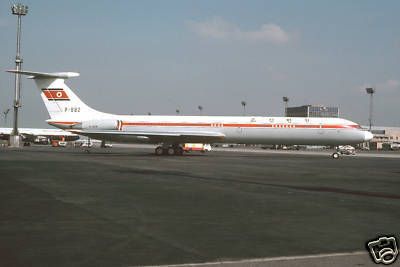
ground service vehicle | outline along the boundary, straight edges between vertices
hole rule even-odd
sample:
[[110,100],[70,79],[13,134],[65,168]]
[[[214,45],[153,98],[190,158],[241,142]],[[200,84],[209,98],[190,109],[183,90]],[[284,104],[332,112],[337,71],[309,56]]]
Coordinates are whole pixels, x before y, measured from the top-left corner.
[[183,146],[183,151],[185,152],[198,151],[202,152],[211,151],[211,146],[210,144],[194,143],[185,143]]

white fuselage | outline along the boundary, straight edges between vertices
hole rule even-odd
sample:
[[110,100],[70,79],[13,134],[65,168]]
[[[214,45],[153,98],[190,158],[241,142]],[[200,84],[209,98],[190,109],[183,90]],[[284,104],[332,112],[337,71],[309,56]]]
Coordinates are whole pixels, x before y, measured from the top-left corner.
[[[104,114],[104,116],[86,118],[82,121],[48,120],[50,124],[64,129],[73,128],[104,130],[120,131],[122,135],[106,136],[97,136],[112,141],[138,143],[149,142],[148,140],[122,134],[130,131],[157,132],[215,132],[222,133],[225,137],[217,142],[234,143],[277,144],[304,144],[327,145],[354,144],[360,143],[370,139],[370,133],[362,130],[358,124],[344,119],[336,118],[318,118],[272,117],[242,116],[238,117],[230,116],[135,116]],[[199,138],[199,142],[206,141]]]
[[65,84],[64,80],[71,77],[78,77],[78,73],[63,72],[59,73],[48,73],[13,70],[8,72],[30,75],[34,80],[38,88],[41,92],[41,96],[51,118],[47,122],[54,126],[96,139],[124,142],[139,143],[161,143],[171,145],[176,148],[178,144],[189,143],[214,143],[218,142],[233,143],[278,144],[334,145],[351,144],[361,143],[372,139],[372,133],[362,130],[358,124],[344,119],[336,118],[301,118],[279,117],[235,116],[134,116],[109,114],[95,110],[87,105]]

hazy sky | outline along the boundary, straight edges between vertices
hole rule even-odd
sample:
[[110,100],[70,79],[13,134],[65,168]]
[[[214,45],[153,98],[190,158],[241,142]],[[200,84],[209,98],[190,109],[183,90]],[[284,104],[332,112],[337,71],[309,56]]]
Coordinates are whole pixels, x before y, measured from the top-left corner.
[[[186,1],[54,1],[25,0],[30,12],[23,20],[22,54],[25,70],[42,71],[79,71],[82,77],[69,80],[69,85],[88,105],[103,111],[124,114],[174,114],[178,107],[186,115],[198,114],[198,104],[204,107],[203,113],[209,115],[238,115],[242,113],[241,100],[247,101],[247,112],[252,115],[279,116],[283,114],[282,96],[289,96],[291,105],[318,104],[339,106],[342,117],[364,124],[368,122],[368,99],[364,88],[368,86],[376,87],[374,114],[374,125],[400,126],[400,15],[400,1],[333,0],[297,1],[236,1],[232,0]],[[11,1],[2,0],[0,4],[0,56],[1,60],[0,87],[0,111],[12,106],[14,77],[2,71],[15,67],[16,17],[10,14]],[[21,127],[45,127],[48,115],[33,82],[23,78]],[[11,125],[12,115],[11,111],[7,123]]]

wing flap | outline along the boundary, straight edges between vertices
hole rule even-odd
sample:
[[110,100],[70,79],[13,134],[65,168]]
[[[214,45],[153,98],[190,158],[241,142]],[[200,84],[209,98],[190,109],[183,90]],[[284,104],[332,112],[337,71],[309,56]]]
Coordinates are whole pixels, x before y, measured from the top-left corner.
[[223,140],[226,136],[223,134],[218,132],[186,131],[143,131],[104,131],[82,130],[72,130],[71,132],[82,135],[97,139],[101,139],[121,141],[127,141],[148,142],[152,143],[169,142],[183,143],[190,142],[217,142]]

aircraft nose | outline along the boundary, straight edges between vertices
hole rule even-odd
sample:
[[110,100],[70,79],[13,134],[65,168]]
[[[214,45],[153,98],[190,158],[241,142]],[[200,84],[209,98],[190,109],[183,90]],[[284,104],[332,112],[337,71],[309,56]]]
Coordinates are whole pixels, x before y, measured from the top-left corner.
[[371,132],[367,131],[365,131],[364,134],[364,141],[369,141],[373,139],[373,134]]

